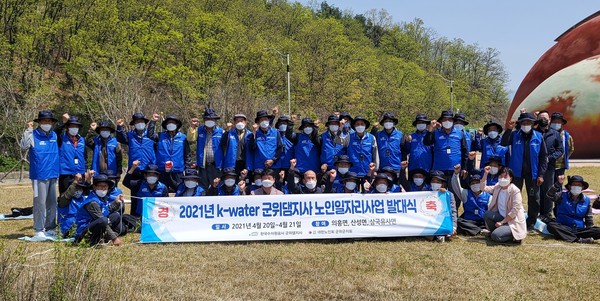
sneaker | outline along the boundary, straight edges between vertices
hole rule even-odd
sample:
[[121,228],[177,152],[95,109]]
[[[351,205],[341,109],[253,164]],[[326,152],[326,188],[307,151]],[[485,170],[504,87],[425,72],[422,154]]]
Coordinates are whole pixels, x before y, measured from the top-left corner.
[[487,229],[482,229],[479,234],[486,237],[490,237],[491,235],[491,231],[490,231]]
[[442,243],[446,242],[445,241],[445,236],[435,236],[435,242]]
[[31,239],[31,241],[45,241],[49,239],[45,234],[43,231],[36,231],[34,235]]
[[48,230],[46,231],[45,232],[45,236],[49,238],[56,238],[56,234],[54,230]]
[[591,238],[579,238],[576,242],[584,244],[592,244],[594,243],[594,239],[590,237]]

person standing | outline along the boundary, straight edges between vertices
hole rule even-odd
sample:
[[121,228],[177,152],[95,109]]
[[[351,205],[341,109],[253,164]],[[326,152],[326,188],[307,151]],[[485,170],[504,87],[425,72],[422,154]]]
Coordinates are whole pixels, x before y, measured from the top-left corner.
[[195,117],[191,119],[189,128],[187,129],[186,134],[187,139],[190,146],[190,155],[195,158],[196,154],[197,133],[197,129],[199,125],[199,119]]
[[175,182],[179,183],[185,169],[191,165],[190,152],[190,147],[186,135],[180,131],[182,123],[175,115],[170,114],[166,116],[161,125],[164,131],[159,134],[157,139],[156,160],[158,168],[161,173],[160,182],[165,183],[169,182],[168,177],[172,178]]
[[86,165],[87,151],[84,138],[78,133],[83,126],[78,117],[76,116],[70,116],[66,113],[62,116],[64,125],[59,125],[55,130],[57,137],[57,141],[59,148],[60,165],[59,188],[59,193],[63,194],[73,181],[75,174],[84,174],[86,170]]
[[415,132],[411,133],[408,139],[405,152],[409,154],[408,165],[408,169],[409,173],[415,170],[420,169],[426,171],[428,174],[431,169],[433,164],[433,147],[424,143],[425,138],[427,131],[427,127],[431,122],[425,114],[419,113],[416,117],[412,124],[416,127]]
[[92,123],[86,137],[86,146],[93,150],[91,169],[97,173],[112,174],[118,177],[119,179],[122,172],[122,149],[117,139],[111,135],[117,131],[115,129],[109,121],[102,121],[98,124]]
[[148,164],[156,164],[155,142],[152,138],[155,134],[155,125],[160,116],[157,114],[152,115],[152,121],[148,120],[142,113],[138,112],[133,114],[129,125],[135,127],[130,131],[125,133],[123,119],[117,119],[117,125],[116,136],[118,142],[128,146],[128,169],[131,169],[134,161],[139,161],[139,169],[136,169],[136,173],[134,177],[139,179],[142,178],[140,171],[145,169]]
[[205,190],[209,187],[215,178],[221,177],[221,170],[223,163],[223,151],[220,144],[224,131],[221,127],[217,126],[216,123],[220,118],[214,110],[210,108],[206,108],[203,114],[204,124],[198,128],[196,164],[199,170],[200,179],[200,184]]
[[365,130],[370,127],[370,123],[364,116],[357,116],[352,121],[352,127],[355,131],[343,136],[340,134],[335,137],[335,142],[346,148],[348,156],[352,164],[350,171],[355,172],[360,177],[364,179],[372,168],[376,170],[379,168],[379,153],[376,138]]
[[24,150],[28,150],[30,166],[29,176],[32,182],[33,192],[33,226],[35,233],[32,240],[37,241],[42,241],[55,236],[56,221],[57,213],[57,201],[56,186],[60,171],[58,139],[56,133],[52,131],[52,126],[58,121],[49,110],[43,110],[38,113],[38,117],[33,121],[40,125],[35,129],[33,127],[33,122],[29,122],[20,142],[20,147]]
[[380,165],[386,167],[388,166],[392,168],[396,178],[397,178],[402,168],[401,163],[407,160],[407,153],[401,150],[405,149],[406,139],[402,132],[394,127],[398,124],[398,120],[392,113],[388,112],[383,115],[383,116],[380,122],[381,126],[382,124],[384,129],[376,133]]
[[555,177],[565,174],[565,170],[569,169],[569,159],[574,151],[574,143],[572,137],[568,131],[564,130],[563,126],[567,124],[567,120],[563,116],[563,114],[559,112],[552,113],[550,127],[560,133],[560,137],[563,144],[564,150],[563,156],[556,160],[556,166]]
[[[279,131],[270,126],[270,120],[274,118],[266,110],[262,110],[257,113],[252,129],[252,134],[250,137],[249,145],[250,151],[247,160],[248,170],[263,169],[270,168],[276,164],[283,154],[284,147],[282,143],[282,138]],[[281,127],[285,123],[279,123]],[[286,126],[286,131],[290,130]]]
[[494,121],[489,121],[483,128],[483,134],[487,137],[483,138],[481,134],[477,134],[474,144],[472,146],[472,150],[481,152],[480,164],[479,165],[482,169],[489,161],[490,157],[495,156],[499,157],[501,160],[500,164],[505,165],[508,152],[508,147],[501,145],[501,137],[500,133],[502,133],[503,129],[501,125]]
[[335,115],[330,115],[325,125],[327,130],[321,134],[321,145],[320,164],[326,164],[328,168],[333,167],[338,158],[342,155],[345,155],[345,149],[340,145],[335,143],[334,139],[337,134],[341,134],[340,123],[339,117]]
[[235,124],[235,128],[228,131],[222,137],[220,144],[224,154],[223,164],[222,168],[234,168],[237,174],[241,174],[245,169],[247,174],[246,162],[249,138],[252,133],[251,131],[247,129],[247,117],[243,114],[235,114],[233,120]]
[[548,111],[539,111],[537,123],[537,129],[542,135],[548,154],[548,165],[544,174],[542,174],[544,180],[540,188],[540,217],[545,223],[553,219],[553,202],[545,197],[547,192],[554,184],[556,161],[564,155],[564,145],[559,132],[551,128],[550,127],[550,117]]
[[311,118],[303,118],[301,122],[301,126],[299,127],[300,133],[290,133],[287,138],[294,143],[294,149],[295,157],[297,160],[297,169],[302,173],[311,170],[316,172],[320,170],[320,158],[321,140],[317,131],[317,127]]

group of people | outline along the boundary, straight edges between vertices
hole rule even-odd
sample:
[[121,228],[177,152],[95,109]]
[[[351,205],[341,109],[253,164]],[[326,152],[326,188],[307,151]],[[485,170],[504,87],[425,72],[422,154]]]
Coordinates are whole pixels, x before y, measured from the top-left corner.
[[[568,122],[561,113],[540,112],[536,115],[523,111],[517,120],[509,122],[506,130],[497,122],[491,121],[475,134],[464,129],[469,123],[464,114],[444,110],[437,120],[429,120],[425,114],[417,114],[413,122],[414,132],[406,134],[396,128],[398,120],[393,113],[385,113],[378,123],[383,129],[371,128],[370,121],[363,116],[352,117],[348,112],[336,112],[328,117],[324,130],[319,133],[319,123],[304,117],[296,131],[294,119],[287,115],[277,117],[265,110],[257,112],[253,123],[243,114],[236,114],[224,129],[219,126],[221,117],[208,107],[202,115],[203,125],[195,118],[186,134],[182,130],[183,122],[174,115],[161,116],[154,113],[149,120],[143,113],[134,113],[126,130],[124,119],[116,120],[116,128],[108,121],[92,123],[85,139],[80,132],[83,126],[76,116],[63,115],[61,124],[50,111],[40,111],[37,119],[27,125],[20,147],[29,150],[30,172],[34,193],[34,240],[53,236],[58,221],[62,235],[73,235],[77,242],[85,239],[94,244],[104,240],[120,244],[119,236],[131,229],[123,221],[142,216],[144,197],[199,196],[334,193],[392,193],[412,191],[436,191],[447,194],[452,206],[454,232],[470,235],[485,235],[498,242],[521,241],[531,231],[538,217],[548,224],[550,232],[568,241],[591,242],[600,236],[600,230],[592,225],[590,199],[580,192],[589,185],[579,176],[570,177],[566,182],[567,191],[563,191],[565,169],[569,168],[569,157],[573,150],[573,138],[561,127]],[[122,195],[118,185],[121,179],[123,151],[126,144],[128,166],[122,184],[131,190],[131,212],[125,215]],[[524,183],[527,189],[528,207],[526,219],[520,192]],[[459,218],[455,214],[462,203],[463,213]],[[87,150],[93,151],[89,165]],[[477,151],[481,153],[480,162],[476,163]],[[56,187],[58,182],[59,196],[57,203]],[[446,237],[440,236],[435,239],[442,242]],[[159,119],[161,130],[156,129]]]

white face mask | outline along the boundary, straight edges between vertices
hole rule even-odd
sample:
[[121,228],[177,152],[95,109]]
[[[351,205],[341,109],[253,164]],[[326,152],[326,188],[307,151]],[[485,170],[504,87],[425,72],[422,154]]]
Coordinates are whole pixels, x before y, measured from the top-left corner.
[[347,183],[346,181],[345,188],[348,190],[352,191],[356,188],[357,184],[357,183],[350,181],[348,181]]
[[501,187],[505,187],[509,185],[510,184],[510,180],[507,178],[500,178],[498,182]]
[[427,125],[425,124],[417,124],[416,127],[417,131],[424,131],[426,129]]
[[552,129],[557,130],[557,131],[561,129],[562,125],[561,123],[551,123],[550,126]]
[[68,128],[69,135],[74,136],[78,134],[79,130],[79,128],[77,127],[73,128]]
[[263,181],[262,182],[262,186],[266,188],[269,188],[273,186],[274,182],[275,181],[269,180],[265,180]]
[[432,190],[434,191],[438,191],[442,186],[442,184],[440,183],[431,183]]
[[313,130],[313,128],[311,127],[305,127],[303,130],[304,133],[308,135],[312,134]]
[[451,121],[444,121],[443,123],[442,121],[442,126],[446,129],[451,129],[453,126],[453,122]]
[[155,176],[148,176],[146,179],[148,183],[152,185],[156,183],[158,180],[159,179]]
[[488,137],[492,139],[496,139],[498,136],[498,132],[496,131],[492,131],[488,132]]
[[526,125],[528,126],[521,126],[521,130],[525,133],[529,133],[531,131],[532,127],[531,125]]
[[260,187],[262,186],[262,181],[261,179],[257,179],[254,181],[254,185]]
[[235,185],[235,179],[226,179],[224,182],[227,187],[231,187]]
[[52,126],[51,124],[41,124],[40,127],[43,131],[48,132],[51,130]]
[[474,184],[470,186],[471,190],[476,193],[480,191],[480,184],[478,183],[479,184]]
[[184,183],[186,187],[192,189],[190,188],[194,188],[197,187],[198,183],[195,181],[191,180],[187,180],[185,181],[184,182]]
[[96,195],[101,198],[103,198],[107,195],[108,191],[109,190],[95,190]]
[[393,128],[394,126],[393,122],[384,122],[384,124],[383,125],[386,130],[389,130]]
[[300,182],[300,178],[298,177],[294,177],[294,183],[297,184]]
[[330,125],[329,128],[330,131],[333,132],[337,132],[339,130],[339,126],[337,125]]
[[266,121],[261,121],[260,123],[260,127],[264,129],[268,128],[270,123],[269,122],[268,120],[264,120]]
[[338,167],[338,172],[343,175],[347,173],[349,170],[349,168],[345,167],[340,167],[339,169]]
[[236,122],[236,129],[238,130],[242,130],[244,129],[246,125],[242,122],[238,122],[237,124]]
[[209,128],[213,128],[215,125],[216,124],[215,121],[211,120],[206,120],[204,123],[205,126]]
[[386,192],[387,190],[387,185],[385,184],[380,184],[376,185],[376,190],[381,193]]
[[279,127],[279,131],[285,132],[287,129],[287,124],[280,124]]
[[454,128],[460,131],[464,130],[464,125],[460,124],[456,124],[455,123]]
[[306,182],[305,185],[307,188],[311,190],[315,188],[317,183],[315,182],[317,181],[311,181],[313,180]]
[[137,130],[141,131],[145,129],[146,125],[146,124],[142,122],[140,123],[136,123],[135,126],[136,130]]
[[177,125],[172,123],[168,123],[166,126],[167,131],[175,131],[177,129]]
[[572,195],[577,196],[582,193],[582,187],[580,186],[571,186],[570,191]]
[[490,173],[491,175],[495,175],[499,172],[499,168],[497,167],[492,167],[494,166],[490,167]]
[[422,178],[413,178],[413,181],[415,185],[420,186],[424,183],[424,179]]
[[102,138],[106,138],[110,137],[110,131],[100,131],[100,135]]
[[366,127],[367,126],[356,126],[355,128],[356,132],[361,133],[363,133],[365,131]]

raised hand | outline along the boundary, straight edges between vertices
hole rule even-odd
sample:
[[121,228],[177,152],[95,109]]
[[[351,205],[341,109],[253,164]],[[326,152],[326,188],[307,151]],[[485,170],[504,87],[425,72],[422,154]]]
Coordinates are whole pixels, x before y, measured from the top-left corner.
[[243,181],[239,181],[238,184],[238,185],[240,189],[240,191],[245,191],[246,187],[246,185],[245,181],[241,180]]
[[141,162],[140,160],[136,160],[132,162],[132,167],[135,167],[136,168],[140,166]]
[[270,159],[268,160],[266,160],[264,164],[265,166],[265,168],[270,168],[274,163],[274,161]]
[[219,179],[218,177],[214,179],[213,182],[213,187],[216,187],[214,188],[218,187],[218,186],[220,182],[220,177]]
[[70,117],[68,113],[64,113],[62,116],[62,120],[64,124],[65,123],[68,121],[69,117]]
[[240,179],[244,179],[246,178],[248,174],[248,170],[247,169],[243,169],[240,173]]
[[322,164],[321,167],[321,172],[324,173],[327,171],[328,165],[326,164]]
[[78,173],[74,175],[74,183],[77,182],[78,182],[82,179],[82,175],[79,173]]
[[158,113],[154,113],[152,116],[151,120],[155,122],[159,120],[160,119],[160,115]]
[[96,122],[92,122],[90,125],[90,129],[93,131],[97,128],[97,124]]
[[490,166],[486,166],[484,169],[484,173],[485,175],[489,174],[489,173],[491,169],[491,168]]
[[565,175],[559,175],[557,178],[559,184],[560,182],[561,186],[564,184],[565,180]]
[[408,167],[408,161],[402,161],[401,164],[401,168],[404,169]]
[[255,134],[257,131],[259,127],[259,125],[255,123],[252,125],[252,132]]
[[117,126],[122,126],[120,127],[124,126],[124,119],[120,118],[116,121]]
[[226,130],[228,131],[232,129],[233,128],[233,124],[230,122],[229,121],[226,125]]
[[455,174],[459,174],[461,169],[461,166],[462,165],[458,164],[454,166],[454,172]]
[[475,160],[476,158],[476,152],[474,151],[473,151],[469,152],[469,154],[468,159],[471,160]]
[[337,171],[334,169],[330,170],[329,173],[330,181],[333,182],[337,176]]
[[508,130],[512,130],[514,129],[516,124],[516,120],[512,119],[508,122],[508,123],[506,127]]
[[297,159],[291,159],[290,162],[290,169],[293,169],[291,170],[295,169],[297,161],[295,160]]
[[31,129],[32,131],[33,127],[33,123],[34,125],[33,121],[29,121],[28,123],[27,121],[26,127],[27,125],[27,129]]

